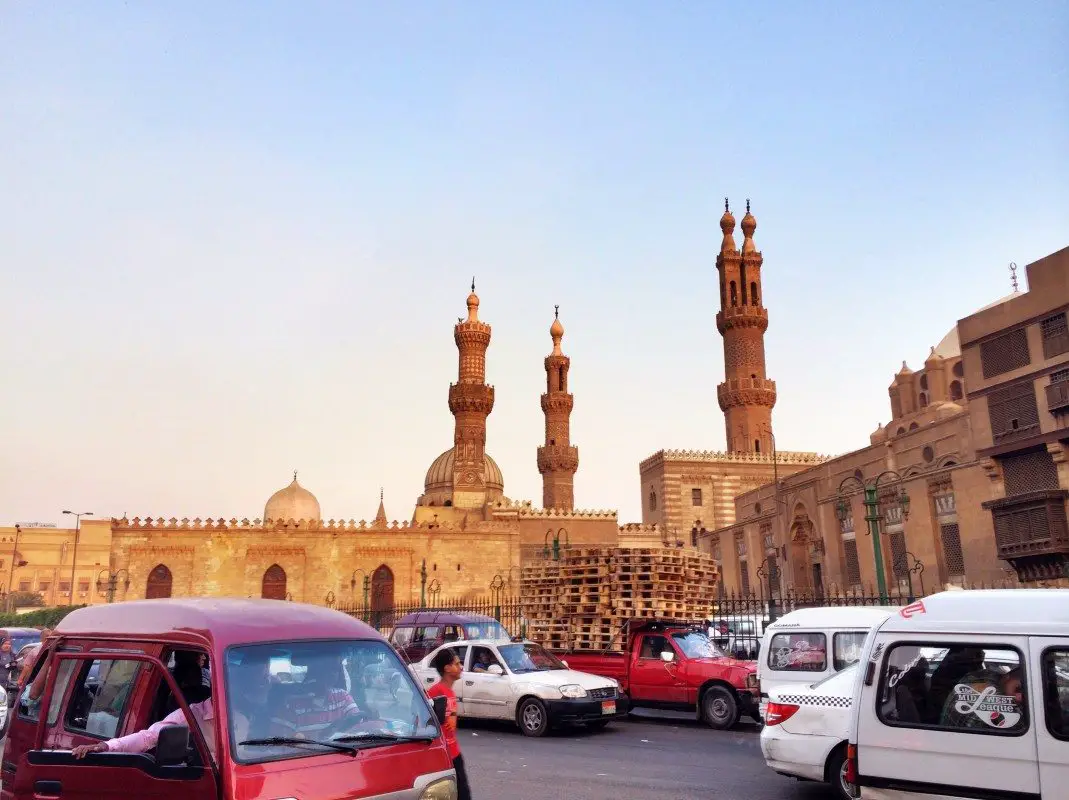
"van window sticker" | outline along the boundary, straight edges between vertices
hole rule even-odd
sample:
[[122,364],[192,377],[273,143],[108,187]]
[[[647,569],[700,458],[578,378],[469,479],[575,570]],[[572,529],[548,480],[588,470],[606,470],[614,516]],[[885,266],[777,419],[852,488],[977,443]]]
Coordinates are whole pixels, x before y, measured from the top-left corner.
[[899,613],[903,618],[908,620],[917,615],[926,613],[926,609],[922,600],[919,600],[902,608]]
[[991,728],[1014,728],[1023,716],[1014,696],[999,695],[996,686],[988,686],[981,691],[968,684],[956,684],[955,689],[955,711],[962,715],[972,714]]

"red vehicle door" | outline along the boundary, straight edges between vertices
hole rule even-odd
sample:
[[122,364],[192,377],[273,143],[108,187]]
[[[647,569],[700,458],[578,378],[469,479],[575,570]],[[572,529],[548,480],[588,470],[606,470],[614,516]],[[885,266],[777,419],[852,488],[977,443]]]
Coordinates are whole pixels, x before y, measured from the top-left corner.
[[[215,800],[218,796],[217,780],[204,738],[172,676],[157,656],[129,651],[112,651],[106,655],[98,653],[58,652],[50,670],[42,700],[34,748],[27,753],[12,782],[11,790],[16,800],[74,800],[146,798],[167,798],[197,800]],[[57,675],[82,675],[81,664],[106,658],[119,666],[119,673],[135,675],[145,668],[156,671],[165,681],[187,719],[191,743],[199,757],[196,765],[160,766],[150,754],[94,753],[76,761],[69,750],[42,750],[46,722],[67,720],[78,695],[77,691],[67,692],[67,685],[57,681]],[[129,705],[139,699],[132,696],[147,682],[131,679],[131,693],[123,700],[118,700],[116,715],[120,720]],[[49,709],[53,702],[61,704],[58,714]],[[83,743],[94,743],[100,739],[85,736]],[[73,667],[64,665],[73,662]]]
[[[630,675],[630,695],[634,700],[654,703],[673,704],[682,704],[686,702],[686,672],[682,662],[682,654],[674,647],[670,636],[657,633],[646,633],[637,637],[633,645]],[[662,652],[673,653],[673,661],[669,663],[663,660]]]

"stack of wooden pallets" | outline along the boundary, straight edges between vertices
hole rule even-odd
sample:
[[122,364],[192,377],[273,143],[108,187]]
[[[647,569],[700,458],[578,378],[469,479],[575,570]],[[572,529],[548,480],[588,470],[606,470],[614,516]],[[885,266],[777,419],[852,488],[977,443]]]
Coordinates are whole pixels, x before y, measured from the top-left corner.
[[547,559],[522,568],[521,597],[528,626],[528,636],[552,650],[619,650],[623,648],[626,623],[637,618],[687,621],[703,619],[711,613],[718,575],[715,563],[710,556],[672,548],[613,548],[580,547],[563,550],[559,561]]

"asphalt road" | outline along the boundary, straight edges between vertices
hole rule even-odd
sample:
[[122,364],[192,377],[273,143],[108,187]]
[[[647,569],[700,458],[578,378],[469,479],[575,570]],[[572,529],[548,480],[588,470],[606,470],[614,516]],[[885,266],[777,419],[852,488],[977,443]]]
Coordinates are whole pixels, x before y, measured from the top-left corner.
[[743,722],[732,731],[716,732],[683,716],[658,714],[613,723],[602,731],[571,730],[535,740],[523,736],[513,727],[491,723],[464,722],[458,733],[476,800],[660,800],[692,800],[700,797],[721,800],[835,800],[832,792],[822,785],[800,782],[775,774],[766,767],[760,752],[757,726]]

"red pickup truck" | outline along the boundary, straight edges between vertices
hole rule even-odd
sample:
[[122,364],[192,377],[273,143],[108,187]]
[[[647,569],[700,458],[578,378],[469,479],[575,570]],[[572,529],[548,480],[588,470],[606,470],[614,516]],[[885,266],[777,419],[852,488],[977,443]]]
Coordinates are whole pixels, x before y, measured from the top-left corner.
[[628,652],[562,652],[557,654],[573,669],[616,680],[627,697],[631,708],[640,707],[674,710],[693,711],[710,726],[716,729],[730,729],[744,713],[760,723],[757,665],[755,661],[742,661],[727,656],[710,641],[701,626],[677,622],[633,621],[625,633],[628,644]]

